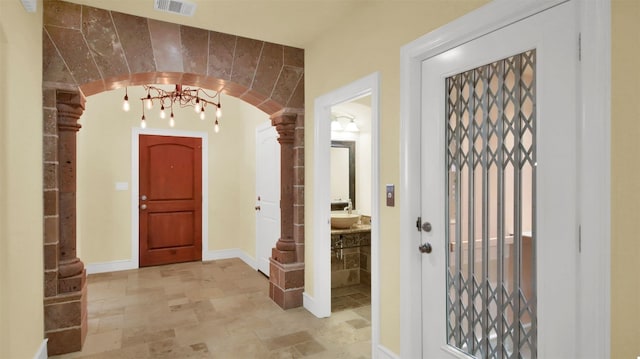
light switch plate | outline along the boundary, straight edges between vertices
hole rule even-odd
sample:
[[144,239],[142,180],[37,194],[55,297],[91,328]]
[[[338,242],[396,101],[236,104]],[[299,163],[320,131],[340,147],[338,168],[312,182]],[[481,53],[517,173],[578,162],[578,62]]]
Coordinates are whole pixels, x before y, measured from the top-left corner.
[[391,184],[387,184],[386,187],[386,205],[389,207],[394,207],[395,205],[395,185]]

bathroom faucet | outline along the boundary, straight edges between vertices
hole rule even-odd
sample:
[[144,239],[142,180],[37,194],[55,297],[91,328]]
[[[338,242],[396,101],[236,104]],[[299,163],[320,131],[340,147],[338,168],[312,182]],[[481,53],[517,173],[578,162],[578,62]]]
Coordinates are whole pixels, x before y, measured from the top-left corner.
[[352,214],[352,210],[353,208],[352,204],[351,199],[348,199],[348,205],[344,208],[345,209],[343,210],[348,212],[348,214]]

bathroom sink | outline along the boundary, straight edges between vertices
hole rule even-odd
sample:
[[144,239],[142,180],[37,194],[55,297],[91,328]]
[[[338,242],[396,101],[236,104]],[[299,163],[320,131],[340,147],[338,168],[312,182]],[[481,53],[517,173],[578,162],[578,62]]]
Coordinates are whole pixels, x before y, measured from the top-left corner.
[[359,220],[360,216],[359,214],[350,214],[345,212],[343,213],[331,213],[331,227],[337,229],[348,229],[352,227]]

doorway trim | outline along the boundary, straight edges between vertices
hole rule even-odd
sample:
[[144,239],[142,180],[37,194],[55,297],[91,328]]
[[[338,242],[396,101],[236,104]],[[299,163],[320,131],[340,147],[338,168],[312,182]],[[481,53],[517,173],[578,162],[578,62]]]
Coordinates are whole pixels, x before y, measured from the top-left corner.
[[315,99],[314,120],[314,163],[313,206],[313,276],[314,280],[313,297],[306,292],[302,294],[304,307],[319,318],[331,316],[331,309],[330,216],[330,183],[329,179],[331,136],[330,130],[331,122],[331,107],[349,101],[371,95],[372,161],[372,200],[371,249],[371,302],[372,354],[378,350],[380,327],[379,319],[380,299],[379,274],[379,221],[380,143],[379,96],[380,90],[380,73],[376,72]]
[[200,138],[202,142],[202,234],[202,261],[206,260],[208,251],[208,190],[208,133],[204,132],[162,129],[145,129],[134,127],[132,128],[131,151],[131,237],[131,260],[133,268],[139,268],[139,215],[138,211],[139,185],[139,135],[150,135],[180,137],[185,137]]
[[[265,122],[256,126],[255,131],[256,157],[256,169],[255,184],[256,198],[255,198],[257,206],[260,206],[258,197],[263,194],[258,192],[258,183],[265,180],[263,177],[264,173],[258,173],[258,153],[261,149],[258,143],[258,137],[260,132],[268,130],[272,128],[276,135],[275,142],[278,147],[278,152],[275,159],[278,163],[277,169],[281,167],[280,145],[278,142],[279,135],[277,131],[270,121],[265,121]],[[258,216],[257,214],[260,210],[256,208],[255,223],[256,230],[255,237],[255,265],[250,264],[253,268],[260,272],[267,277],[270,278],[271,274],[269,265],[267,268],[270,273],[266,273],[260,270],[261,252],[261,247],[260,240],[265,237],[259,238],[258,221]],[[280,172],[276,172],[278,176],[278,181],[277,188],[278,194],[277,198],[280,198],[281,185]],[[278,210],[277,234],[281,233],[281,219],[280,221],[281,212]],[[278,234],[275,241],[269,249],[275,248],[277,240],[280,238]],[[267,261],[271,259],[271,254],[267,257]]]
[[[578,357],[608,357],[610,353],[610,170],[610,86],[611,82],[610,37],[610,0],[598,0],[578,3],[579,28],[581,35],[581,61],[579,70],[578,149],[579,157],[578,170],[579,186],[578,213],[582,229],[581,250],[578,256],[577,283],[579,302],[575,312],[580,323],[574,346]],[[400,267],[400,332],[401,357],[419,358],[422,354],[422,338],[421,319],[421,284],[421,256],[417,248],[420,242],[419,232],[415,230],[415,220],[420,214],[420,167],[413,164],[420,163],[421,64],[424,60],[515,22],[562,3],[567,0],[553,0],[542,2],[494,1],[402,47],[401,52],[400,175],[400,255],[402,259]]]

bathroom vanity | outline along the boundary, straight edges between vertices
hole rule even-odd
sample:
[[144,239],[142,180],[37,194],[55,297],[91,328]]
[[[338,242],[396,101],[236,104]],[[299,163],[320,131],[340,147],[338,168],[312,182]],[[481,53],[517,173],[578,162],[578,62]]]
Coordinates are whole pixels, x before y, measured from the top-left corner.
[[371,225],[366,216],[362,216],[362,220],[363,224],[357,224],[347,229],[336,229],[332,228],[331,233],[331,288],[337,288],[360,284],[365,284],[370,285],[371,277],[370,268],[371,270]]

